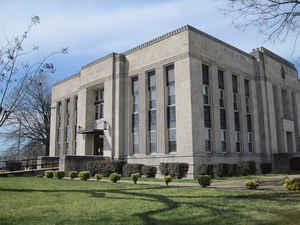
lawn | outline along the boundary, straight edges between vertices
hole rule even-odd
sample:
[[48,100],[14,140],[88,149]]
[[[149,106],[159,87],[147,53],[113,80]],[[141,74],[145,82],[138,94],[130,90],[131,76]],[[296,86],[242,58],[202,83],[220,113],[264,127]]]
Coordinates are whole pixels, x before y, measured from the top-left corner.
[[295,225],[300,224],[300,193],[283,191],[233,189],[189,187],[169,187],[153,185],[136,185],[124,183],[113,184],[104,182],[62,180],[32,177],[9,177],[0,179],[0,202],[2,209],[0,213],[0,225],[68,225],[97,225],[101,224],[110,225],[128,224],[133,225],[142,225],[158,224],[171,225],[182,224],[186,225],[201,224],[205,225],[236,224],[250,224]]

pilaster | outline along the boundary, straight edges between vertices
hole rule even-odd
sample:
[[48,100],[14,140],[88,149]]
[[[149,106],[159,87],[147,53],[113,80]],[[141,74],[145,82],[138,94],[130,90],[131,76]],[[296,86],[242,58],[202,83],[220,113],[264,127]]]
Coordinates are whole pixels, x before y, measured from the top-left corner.
[[213,64],[211,67],[211,77],[210,81],[211,83],[210,87],[211,105],[212,125],[212,141],[211,139],[212,147],[212,151],[215,152],[221,152],[220,137],[220,116],[219,97],[218,78],[218,69],[217,65]]

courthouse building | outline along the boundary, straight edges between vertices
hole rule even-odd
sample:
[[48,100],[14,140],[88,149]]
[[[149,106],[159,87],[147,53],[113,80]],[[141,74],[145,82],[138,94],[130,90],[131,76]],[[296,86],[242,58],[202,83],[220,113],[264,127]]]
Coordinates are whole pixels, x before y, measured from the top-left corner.
[[160,162],[189,162],[191,175],[195,166],[202,163],[234,163],[240,160],[254,160],[259,163],[264,162],[272,162],[275,168],[287,168],[289,160],[300,155],[300,87],[297,70],[294,65],[263,47],[254,49],[251,53],[247,53],[190,26],[187,25],[122,53],[112,53],[82,67],[79,72],[55,84],[52,91],[50,156],[73,157],[84,160],[86,157],[101,156],[113,159],[122,159],[130,163],[139,163],[158,166]]

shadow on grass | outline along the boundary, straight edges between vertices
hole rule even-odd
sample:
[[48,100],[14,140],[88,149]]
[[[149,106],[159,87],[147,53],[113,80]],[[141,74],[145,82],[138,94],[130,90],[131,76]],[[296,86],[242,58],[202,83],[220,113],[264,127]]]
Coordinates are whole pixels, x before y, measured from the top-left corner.
[[[225,222],[230,222],[230,224],[238,224],[241,220],[246,221],[250,221],[254,224],[269,224],[258,220],[249,214],[242,213],[239,209],[232,206],[228,207],[229,201],[233,200],[243,200],[247,201],[256,200],[264,200],[280,202],[284,204],[292,200],[295,202],[300,202],[300,193],[260,193],[262,192],[244,194],[204,195],[198,196],[200,195],[169,195],[161,193],[155,194],[150,192],[157,190],[175,189],[186,188],[184,187],[170,187],[159,186],[157,187],[123,188],[112,190],[107,189],[77,190],[56,190],[22,189],[0,188],[0,192],[12,192],[29,193],[34,192],[57,193],[61,192],[72,193],[85,193],[95,198],[127,200],[138,200],[163,203],[164,207],[157,209],[149,210],[145,212],[133,214],[129,216],[137,216],[145,225],[162,224],[170,224],[174,225],[185,224],[204,224],[225,224]],[[201,209],[210,213],[200,218],[187,215],[182,218],[169,218],[163,221],[156,218],[159,214],[165,213],[183,206],[184,205]],[[120,194],[125,196],[123,197],[117,196],[115,197],[106,195],[109,194]],[[200,199],[203,201],[197,202],[188,201],[191,199]],[[277,214],[279,212],[275,210],[271,213]],[[138,191],[147,191],[147,193],[142,193]],[[0,225],[4,225],[6,223],[0,223]],[[219,201],[220,199],[224,199],[224,201]],[[251,210],[253,209],[249,206],[247,206]],[[175,197],[178,201],[174,201]],[[263,207],[259,210],[263,210]]]

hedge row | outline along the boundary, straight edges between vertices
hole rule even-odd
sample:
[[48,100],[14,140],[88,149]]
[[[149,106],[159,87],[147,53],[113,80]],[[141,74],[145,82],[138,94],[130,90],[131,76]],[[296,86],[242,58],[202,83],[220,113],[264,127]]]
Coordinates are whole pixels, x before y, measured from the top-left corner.
[[[195,174],[200,175],[209,175],[212,177],[222,177],[241,176],[245,176],[249,175],[256,174],[257,169],[255,161],[240,161],[235,164],[224,164],[226,163],[218,164],[202,164],[196,167]],[[271,164],[265,163],[260,165],[262,166],[261,167],[262,173],[270,173],[272,169],[272,168]]]
[[171,177],[182,178],[186,176],[188,171],[189,165],[186,163],[160,163],[159,169],[160,169],[161,174],[165,176],[170,175]]
[[144,164],[127,164],[123,161],[102,160],[98,160],[100,161],[93,161],[88,163],[87,166],[87,170],[90,171],[92,177],[93,176],[98,173],[98,174],[102,174],[103,176],[107,177],[112,173],[122,174],[125,177],[130,177],[132,173],[133,174],[138,173],[146,176],[147,177],[155,177],[157,171],[156,167],[143,165]]

